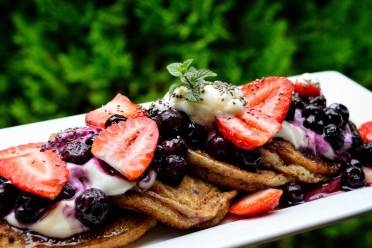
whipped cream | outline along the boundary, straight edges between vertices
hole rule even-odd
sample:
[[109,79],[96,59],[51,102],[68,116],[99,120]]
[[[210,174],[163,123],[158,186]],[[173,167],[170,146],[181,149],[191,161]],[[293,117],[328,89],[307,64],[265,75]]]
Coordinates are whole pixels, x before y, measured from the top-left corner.
[[201,84],[200,95],[201,100],[197,102],[193,102],[186,100],[186,96],[190,90],[187,87],[181,86],[175,89],[172,95],[166,94],[163,99],[154,103],[155,107],[161,111],[169,107],[172,107],[187,114],[192,120],[201,125],[209,127],[213,124],[215,117],[219,115],[228,116],[233,116],[242,111],[246,103],[244,99],[244,95],[239,87],[221,81],[211,82],[205,81]]
[[23,229],[34,231],[48,237],[63,239],[88,230],[75,216],[75,198],[89,188],[96,188],[102,190],[106,195],[111,196],[123,194],[135,186],[135,182],[130,182],[119,176],[110,174],[103,168],[100,161],[95,158],[93,158],[83,165],[79,165],[68,163],[67,164],[69,171],[69,183],[73,186],[76,191],[74,198],[67,200],[63,200],[58,202],[50,209],[36,222],[29,225],[25,225],[18,222],[15,217],[14,210],[4,218],[11,225]]

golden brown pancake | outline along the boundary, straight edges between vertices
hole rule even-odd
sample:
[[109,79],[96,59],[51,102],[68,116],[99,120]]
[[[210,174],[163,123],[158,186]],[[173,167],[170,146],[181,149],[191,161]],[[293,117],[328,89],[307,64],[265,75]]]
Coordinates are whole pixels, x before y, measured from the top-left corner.
[[187,159],[190,164],[192,164],[192,173],[214,184],[224,186],[229,188],[247,191],[254,191],[270,187],[279,187],[293,180],[293,178],[287,176],[282,173],[268,170],[259,170],[256,172],[249,172],[232,165],[214,159],[204,152],[189,150],[187,153]]
[[47,238],[14,228],[13,228],[4,221],[0,221],[0,247],[14,248],[33,247],[80,247],[101,248],[122,247],[138,239],[151,228],[156,225],[156,221],[152,218],[132,211],[122,211],[110,224],[103,227],[80,234],[74,236],[65,240],[60,240],[49,238]]
[[172,227],[180,229],[199,228],[203,228],[216,225],[221,222],[228,210],[231,199],[238,193],[235,191],[221,192],[218,188],[202,180],[186,176],[179,186],[175,187],[166,185],[159,181],[155,182],[150,190],[142,192],[134,191],[130,191],[123,195],[112,199],[115,204],[120,207],[132,209],[136,211],[144,213],[153,217],[163,223]]

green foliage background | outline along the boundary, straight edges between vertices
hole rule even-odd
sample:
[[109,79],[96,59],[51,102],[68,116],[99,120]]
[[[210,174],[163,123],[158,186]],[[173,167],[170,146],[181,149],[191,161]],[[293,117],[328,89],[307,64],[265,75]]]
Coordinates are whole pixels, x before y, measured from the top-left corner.
[[[162,95],[173,80],[164,69],[168,63],[194,57],[197,66],[208,67],[219,74],[221,79],[236,83],[241,83],[266,75],[288,75],[321,70],[339,70],[370,89],[372,85],[372,0],[332,0],[306,1],[288,0],[284,1],[184,0],[167,1],[153,0],[97,1],[74,1],[48,0],[12,1],[0,0],[0,127],[8,126],[81,113],[106,102],[117,91],[122,91],[132,99],[139,102],[150,100]],[[270,244],[267,247],[310,247],[316,244],[330,247],[342,244],[363,247],[372,247],[372,216],[370,215],[317,231],[311,232]]]

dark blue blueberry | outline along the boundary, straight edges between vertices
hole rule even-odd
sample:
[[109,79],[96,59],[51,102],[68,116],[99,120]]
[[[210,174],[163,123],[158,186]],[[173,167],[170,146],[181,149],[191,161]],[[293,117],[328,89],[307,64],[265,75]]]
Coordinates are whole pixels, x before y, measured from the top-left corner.
[[372,142],[366,144],[364,144],[357,147],[351,150],[352,155],[364,164],[367,165],[371,166],[372,164]]
[[187,148],[185,140],[179,136],[176,136],[178,137],[169,140],[165,140],[158,145],[158,153],[159,153],[161,157],[165,157],[169,155],[184,155],[187,150]]
[[222,136],[218,134],[215,134],[207,143],[207,147],[208,154],[209,154],[215,158],[223,161],[227,159],[228,157],[228,155],[232,145],[231,145],[230,141],[229,141]]
[[304,201],[304,193],[303,189],[301,185],[296,183],[289,183],[283,187],[283,194],[281,198],[281,203],[285,205],[286,206],[290,206],[298,204]]
[[192,121],[190,121],[187,125],[185,129],[185,131],[184,138],[185,136],[187,142],[192,148],[196,149],[201,148],[206,140],[208,135],[207,128]]
[[124,121],[125,121],[128,119],[122,115],[116,114],[111,116],[109,116],[111,117],[107,119],[105,123],[105,128],[107,128],[111,126],[112,124],[117,123]]
[[304,127],[310,129],[319,134],[322,134],[323,132],[324,124],[322,118],[318,115],[310,115],[306,117],[303,123]]
[[31,224],[36,222],[40,218],[53,203],[50,199],[38,197],[28,193],[23,193],[17,197],[15,205],[15,217],[20,223],[25,224]]
[[357,166],[349,166],[342,172],[341,179],[341,188],[345,190],[351,190],[357,188],[359,188],[365,186],[365,176],[362,168]]
[[345,105],[338,103],[334,103],[329,106],[330,109],[333,109],[341,115],[343,120],[343,125],[347,123],[348,123],[349,119],[349,113],[348,109]]
[[325,127],[324,128],[324,138],[333,148],[337,150],[341,148],[344,144],[344,136],[342,132],[339,127],[338,127],[334,124],[330,124]]
[[261,168],[262,160],[260,153],[257,149],[249,151],[237,148],[234,148],[231,154],[232,159],[232,163],[240,168],[245,170],[254,172]]
[[73,198],[76,193],[76,191],[72,185],[68,183],[66,183],[62,189],[58,197],[57,196],[57,200],[69,199]]
[[105,223],[109,216],[111,212],[111,207],[105,194],[102,190],[92,188],[88,189],[76,198],[75,213],[76,218],[83,224],[88,227],[92,228],[100,226]]
[[302,115],[305,119],[306,118],[310,116],[317,116],[317,118],[323,118],[323,109],[321,107],[314,105],[307,105],[302,111]]
[[181,114],[176,110],[172,108],[169,109],[164,111],[160,113],[157,119],[157,123],[160,129],[160,132],[161,136],[169,137],[173,137],[181,134],[182,132],[183,122],[183,118]]
[[310,102],[308,103],[312,105],[319,106],[321,108],[325,108],[326,106],[326,97],[325,99],[324,95],[320,95],[320,96],[311,97],[307,100]]
[[6,179],[2,177],[0,177],[0,218],[2,218],[8,214],[9,214],[12,209],[14,208],[16,198],[18,194],[18,190]]
[[330,108],[326,108],[324,112],[324,121],[326,125],[331,124],[333,124],[339,127],[341,127],[343,124],[343,120],[341,114],[335,110]]
[[85,143],[81,143],[80,141],[73,141],[69,143],[68,143],[60,154],[61,154],[62,158],[64,161],[73,163],[78,164],[83,164],[85,163],[92,158],[91,147],[92,146]]
[[172,186],[176,186],[180,184],[185,176],[187,171],[188,165],[184,157],[182,157],[178,155],[170,155],[162,159],[162,160],[159,172],[159,176],[160,180]]

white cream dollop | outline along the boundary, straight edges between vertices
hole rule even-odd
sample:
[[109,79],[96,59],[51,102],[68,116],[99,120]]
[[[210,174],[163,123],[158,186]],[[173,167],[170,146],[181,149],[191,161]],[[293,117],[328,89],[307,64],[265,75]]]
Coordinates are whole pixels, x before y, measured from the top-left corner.
[[206,81],[201,84],[200,93],[200,101],[195,102],[189,101],[185,98],[190,89],[183,86],[176,88],[171,96],[166,95],[163,100],[168,102],[168,104],[178,110],[185,112],[192,120],[201,125],[207,126],[211,126],[216,116],[220,115],[227,116],[233,116],[242,111],[245,105],[244,95],[240,88],[236,86],[223,82],[218,81],[214,82],[206,82]]
[[130,182],[121,177],[107,173],[103,168],[97,159],[93,158],[83,165],[78,165],[70,163],[67,164],[69,171],[69,183],[73,186],[76,191],[74,198],[67,200],[63,200],[57,203],[50,209],[35,223],[28,225],[24,225],[18,222],[13,211],[4,218],[11,225],[19,228],[33,231],[51,238],[59,238],[63,239],[88,230],[75,216],[75,198],[89,188],[96,188],[102,190],[107,196],[119,195],[124,193],[135,186],[135,182]]

